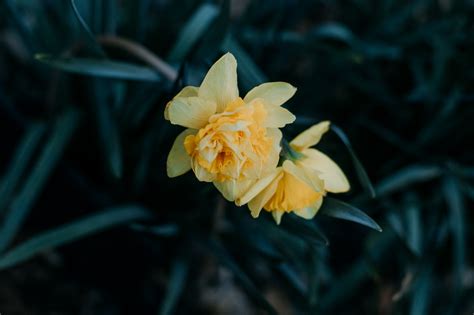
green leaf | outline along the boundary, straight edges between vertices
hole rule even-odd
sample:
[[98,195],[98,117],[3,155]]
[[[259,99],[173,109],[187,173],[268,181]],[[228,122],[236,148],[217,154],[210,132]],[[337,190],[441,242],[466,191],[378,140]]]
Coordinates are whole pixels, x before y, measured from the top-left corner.
[[354,39],[353,33],[345,26],[341,24],[337,23],[326,23],[319,26],[312,31],[312,35],[325,39],[337,40],[347,44],[351,44]]
[[269,314],[278,314],[275,310],[268,302],[261,292],[256,286],[250,278],[238,265],[233,258],[229,255],[225,249],[218,241],[214,240],[210,240],[208,244],[210,248],[214,253],[221,263],[223,264],[232,271],[237,280],[242,286],[245,291],[247,291],[249,297],[253,300]]
[[297,235],[310,242],[315,245],[322,245],[326,246],[329,245],[329,241],[325,235],[315,226],[314,222],[308,221],[300,218],[293,214],[287,216],[283,222],[282,221],[281,227],[284,228],[293,234]]
[[168,288],[161,307],[160,315],[165,315],[174,314],[174,311],[179,300],[179,298],[183,290],[186,285],[186,281],[188,274],[189,266],[189,262],[184,260],[184,258],[180,257],[173,263],[173,266],[168,284]]
[[431,266],[425,266],[418,277],[414,287],[413,293],[410,310],[410,315],[426,315],[430,314],[428,310],[432,296],[430,293],[432,288],[431,277]]
[[36,255],[47,250],[61,246],[93,234],[115,226],[133,221],[146,219],[150,217],[150,213],[146,210],[140,207],[134,206],[124,206],[104,211],[62,226],[47,231],[39,234],[3,254],[0,258],[0,269],[4,269],[10,267],[27,260]]
[[461,287],[466,268],[466,240],[465,225],[467,220],[463,196],[460,189],[457,179],[449,175],[443,182],[443,191],[445,199],[449,209],[450,225],[453,236],[453,258],[455,281],[455,287],[458,291]]
[[[70,0],[70,4],[83,32],[88,40],[88,46],[100,57],[106,58],[106,54],[102,48],[97,42],[94,35],[89,27],[82,17],[77,8],[74,0]],[[95,1],[95,3],[99,3],[102,1]]]
[[360,182],[369,195],[373,198],[376,196],[375,191],[371,182],[362,164],[358,158],[346,134],[340,128],[333,124],[331,124],[331,129],[341,140],[345,145],[348,150],[350,155],[357,174]]
[[210,26],[219,13],[219,9],[215,5],[209,4],[203,4],[198,8],[194,14],[183,27],[175,44],[168,55],[168,60],[171,62],[178,62],[184,59]]
[[377,186],[377,192],[380,196],[390,194],[414,184],[431,180],[437,177],[442,174],[442,170],[440,167],[433,165],[413,165],[402,169],[395,173],[382,180]]
[[325,196],[324,201],[319,213],[332,217],[336,218],[350,221],[358,223],[366,226],[381,232],[382,230],[381,228],[375,221],[362,211],[355,207],[339,200]]
[[95,111],[98,127],[98,132],[101,142],[101,147],[105,157],[106,165],[112,175],[116,178],[121,178],[123,171],[122,152],[119,132],[115,121],[112,115],[110,105],[107,100],[106,93],[106,87],[103,81],[97,80],[94,81],[94,90],[96,97]]
[[11,160],[10,166],[2,180],[0,186],[0,215],[4,211],[7,204],[10,200],[12,195],[23,175],[29,163],[33,157],[33,155],[45,131],[45,125],[42,123],[36,123],[31,125],[24,135]]
[[254,86],[262,83],[268,81],[268,79],[251,58],[249,55],[241,46],[232,35],[229,35],[223,43],[222,50],[231,52],[235,57],[238,63],[238,68],[239,78],[241,78],[245,88],[248,89],[253,88]]
[[152,81],[160,81],[161,77],[152,68],[121,62],[96,59],[78,58],[67,58],[59,57],[55,58],[48,55],[36,54],[35,59],[47,65],[63,71],[86,75],[118,79]]
[[38,159],[29,175],[25,180],[20,190],[11,202],[9,211],[4,219],[0,228],[0,252],[3,252],[17,232],[43,188],[46,182],[57,163],[77,125],[79,114],[75,110],[70,110],[62,115],[55,124],[52,134],[40,154]]

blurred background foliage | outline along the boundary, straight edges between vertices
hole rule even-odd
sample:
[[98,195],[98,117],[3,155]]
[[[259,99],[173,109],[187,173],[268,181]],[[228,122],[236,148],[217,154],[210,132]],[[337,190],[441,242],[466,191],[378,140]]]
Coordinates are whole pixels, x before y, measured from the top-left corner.
[[[0,176],[0,314],[413,314],[472,314],[474,310],[473,222],[474,176],[474,84],[474,2],[447,0],[249,1],[93,0],[60,1],[38,0],[0,0]],[[322,150],[330,154],[348,174],[353,190],[340,198],[364,210],[383,227],[381,233],[350,222],[330,219],[321,214],[309,222],[288,215],[278,227],[266,216],[253,221],[246,208],[238,208],[223,200],[211,185],[197,182],[191,174],[172,180],[165,176],[166,155],[180,129],[163,121],[164,104],[184,85],[197,85],[211,64],[227,50],[238,59],[241,94],[264,81],[287,81],[299,88],[288,106],[299,118],[284,131],[289,139],[310,125],[328,119],[343,129],[353,146],[331,132],[321,143]],[[370,198],[368,181],[357,182],[361,169],[351,162],[351,149],[356,151],[375,187],[376,198]]]

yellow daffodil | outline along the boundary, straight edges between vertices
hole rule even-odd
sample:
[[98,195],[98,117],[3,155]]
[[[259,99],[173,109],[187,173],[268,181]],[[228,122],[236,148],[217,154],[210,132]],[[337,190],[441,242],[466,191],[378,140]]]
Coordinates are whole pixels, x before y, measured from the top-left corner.
[[275,220],[279,224],[284,213],[293,212],[297,215],[306,219],[310,219],[314,217],[321,206],[326,192],[340,193],[348,191],[350,187],[348,180],[338,165],[323,153],[311,147],[317,144],[324,133],[328,131],[330,122],[324,121],[303,132],[288,144],[293,152],[292,158],[286,160],[270,174],[253,184],[241,197],[236,200],[236,205],[242,205],[247,203],[253,217],[258,217],[262,209],[271,212]]
[[249,91],[243,99],[239,95],[237,80],[237,62],[232,54],[227,53],[212,66],[199,87],[187,86],[168,103],[165,110],[165,118],[174,124],[187,128],[176,139],[167,159],[167,172],[169,177],[179,176],[192,169],[199,181],[212,182],[227,199],[233,201],[249,188],[253,183],[275,169],[279,160],[281,133],[279,129],[295,120],[295,116],[281,106],[294,95],[296,89],[288,83],[280,82],[263,83]]

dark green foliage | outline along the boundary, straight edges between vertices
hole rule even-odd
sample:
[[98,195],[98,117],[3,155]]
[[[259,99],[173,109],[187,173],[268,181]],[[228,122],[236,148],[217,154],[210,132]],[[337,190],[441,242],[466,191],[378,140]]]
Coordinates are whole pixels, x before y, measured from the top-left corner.
[[[260,314],[405,314],[422,315],[471,314],[474,310],[473,260],[474,140],[474,4],[470,1],[413,1],[373,0],[328,1],[292,0],[271,1],[125,0],[48,1],[0,0],[0,110],[1,114],[0,197],[0,314],[16,313],[37,314]],[[229,50],[238,60],[240,94],[265,81],[288,81],[299,89],[287,106],[299,118],[283,131],[288,140],[309,126],[323,120],[332,120],[332,129],[317,146],[335,160],[350,178],[351,192],[328,196],[315,220],[308,221],[286,214],[278,227],[267,212],[253,220],[245,207],[239,208],[223,200],[210,184],[200,183],[190,174],[169,180],[166,175],[166,157],[180,129],[163,120],[163,107],[184,85],[198,85],[212,62]],[[117,36],[131,41],[149,50],[133,51],[127,43],[110,41]],[[39,288],[34,274],[45,275],[48,288]],[[63,287],[73,299],[62,299]]]

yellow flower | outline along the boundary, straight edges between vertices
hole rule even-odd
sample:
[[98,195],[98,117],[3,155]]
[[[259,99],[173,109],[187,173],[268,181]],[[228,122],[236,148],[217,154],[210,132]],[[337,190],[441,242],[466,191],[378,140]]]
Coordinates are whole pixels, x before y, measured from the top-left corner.
[[274,170],[279,160],[281,135],[280,128],[294,121],[295,117],[281,105],[294,95],[296,89],[288,83],[280,82],[264,83],[250,90],[243,99],[239,97],[237,82],[237,62],[232,54],[227,53],[212,66],[199,87],[187,86],[166,105],[165,118],[174,124],[188,128],[176,138],[167,160],[167,172],[169,177],[179,176],[192,169],[199,181],[212,182],[227,199],[233,201],[244,192],[258,179]]
[[321,206],[326,192],[340,193],[348,191],[350,187],[348,180],[338,165],[323,153],[311,147],[317,144],[324,133],[328,131],[330,123],[326,121],[313,126],[296,137],[289,145],[295,156],[293,160],[285,160],[281,166],[277,168],[270,174],[256,182],[241,197],[236,200],[236,205],[242,205],[247,203],[253,217],[258,217],[262,209],[271,212],[275,220],[279,224],[284,213],[293,212],[297,215],[306,219],[310,219],[314,217]]

